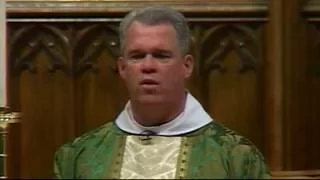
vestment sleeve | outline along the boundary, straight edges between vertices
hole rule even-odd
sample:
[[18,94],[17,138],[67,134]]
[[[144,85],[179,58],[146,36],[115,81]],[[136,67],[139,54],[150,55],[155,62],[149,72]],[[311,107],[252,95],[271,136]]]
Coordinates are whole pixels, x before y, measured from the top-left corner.
[[231,157],[232,157],[232,161],[231,159],[232,164],[231,171],[234,171],[230,174],[233,174],[235,178],[246,179],[271,179],[271,176],[268,168],[266,164],[263,156],[255,146],[247,145],[239,145],[233,149]]
[[75,178],[74,173],[76,167],[75,166],[75,157],[74,148],[69,145],[64,145],[58,149],[55,153],[54,164],[54,170],[55,178],[60,179],[73,179]]

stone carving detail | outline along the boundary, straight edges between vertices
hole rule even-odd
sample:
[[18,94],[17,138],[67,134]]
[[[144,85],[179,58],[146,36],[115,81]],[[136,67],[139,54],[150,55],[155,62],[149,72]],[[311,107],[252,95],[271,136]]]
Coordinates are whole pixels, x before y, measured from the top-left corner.
[[43,51],[51,58],[48,58],[48,71],[53,73],[57,70],[61,70],[67,73],[69,72],[67,64],[69,58],[68,56],[69,40],[62,31],[55,27],[50,25],[41,25],[30,25],[23,27],[19,29],[13,33],[10,39],[10,53],[9,51],[12,67],[13,65],[14,72],[20,73],[23,70],[28,70],[31,72],[37,72],[37,66],[35,63],[35,57],[39,52]]
[[[48,61],[47,70],[52,73],[58,70],[62,71],[69,75],[79,75],[85,72],[86,70],[91,69],[96,73],[98,69],[96,62],[97,58],[103,51],[107,51],[112,55],[111,59],[116,59],[119,54],[119,43],[117,33],[117,26],[107,25],[95,25],[85,26],[82,30],[77,31],[71,27],[66,27],[75,34],[64,32],[62,28],[57,27],[53,25],[47,25],[44,24],[40,25],[32,25],[22,26],[16,29],[11,32],[9,52],[11,61],[10,63],[14,73],[19,73],[24,70],[28,70],[29,72],[36,73],[38,69],[35,60],[35,56],[44,51],[49,57],[42,60]],[[116,68],[115,65],[111,67],[112,71],[116,72]]]
[[258,69],[260,56],[259,53],[259,41],[257,37],[256,32],[251,28],[241,24],[220,24],[208,28],[204,28],[200,25],[193,28],[193,39],[194,53],[196,57],[200,62],[198,62],[201,70],[205,73],[216,70],[223,72],[227,71],[227,70],[224,64],[225,57],[232,49],[236,52],[241,62],[241,67],[239,70],[240,73],[244,73],[249,70],[254,70]]
[[[108,51],[112,57],[113,61],[115,61],[119,55],[119,43],[118,39],[117,26],[113,26],[109,25],[110,26],[98,25],[93,25],[88,27],[87,27],[82,30],[77,34],[77,38],[75,40],[75,47],[73,52],[74,56],[74,65],[76,74],[81,74],[86,70],[91,69],[96,73],[99,69],[96,62],[99,55],[104,51]],[[112,71],[116,72],[115,64],[111,69]]]

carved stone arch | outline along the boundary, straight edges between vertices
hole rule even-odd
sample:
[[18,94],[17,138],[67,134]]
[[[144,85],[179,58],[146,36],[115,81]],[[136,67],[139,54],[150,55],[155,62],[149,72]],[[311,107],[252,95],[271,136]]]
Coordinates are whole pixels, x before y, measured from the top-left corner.
[[257,37],[255,32],[250,28],[242,24],[234,24],[233,27],[236,31],[237,30],[244,34],[241,36],[234,35],[234,32],[232,32],[233,39],[233,43],[236,51],[240,58],[242,64],[239,72],[243,73],[247,71],[248,70],[255,70],[259,67],[260,63],[259,62],[260,57],[259,52],[259,41]]
[[[16,75],[24,70],[28,70],[31,72],[36,72],[37,69],[34,61],[34,57],[42,50],[46,52],[50,58],[48,58],[49,62],[48,67],[48,71],[53,73],[57,70],[61,70],[66,73],[68,73],[68,67],[67,62],[69,58],[68,55],[67,50],[69,47],[69,41],[67,37],[57,28],[53,26],[44,24],[39,25],[30,25],[19,29],[12,34],[9,51],[10,59],[12,59],[11,66],[15,75]],[[15,47],[14,52],[12,47]]]
[[226,71],[225,70],[225,66],[221,63],[223,62],[223,58],[230,48],[230,43],[228,39],[227,40],[228,32],[225,30],[228,30],[228,25],[224,24],[219,24],[217,25],[212,27],[205,31],[203,35],[200,39],[200,47],[204,47],[211,37],[217,34],[221,33],[222,34],[216,37],[220,40],[219,44],[218,46],[217,42],[212,43],[218,47],[213,47],[212,46],[213,50],[210,54],[203,54],[203,65],[203,69],[206,75],[209,71],[216,69],[218,69],[222,72]]
[[[82,74],[90,69],[97,73],[98,69],[98,65],[97,67],[96,61],[99,55],[105,50],[106,50],[111,54],[112,58],[116,59],[119,55],[120,51],[118,36],[118,31],[116,25],[106,24],[96,24],[85,28],[78,32],[75,41],[75,45],[73,50],[74,60],[75,74],[78,75]],[[111,66],[111,70],[116,72],[116,68]]]
[[[223,63],[225,55],[231,50],[235,50],[235,52],[239,55],[242,66],[239,70],[239,72],[244,72],[250,69],[256,69],[257,65],[258,53],[258,41],[254,31],[248,27],[244,25],[240,24],[218,24],[204,31],[203,35],[200,39],[199,47],[207,47],[206,43],[213,37],[215,37],[216,42],[213,43],[212,51],[205,51],[210,53],[208,54],[203,54],[202,58],[203,60],[202,68],[205,73],[209,72],[216,69],[220,70],[221,72],[225,72],[226,68]],[[250,44],[251,49],[246,45]]]

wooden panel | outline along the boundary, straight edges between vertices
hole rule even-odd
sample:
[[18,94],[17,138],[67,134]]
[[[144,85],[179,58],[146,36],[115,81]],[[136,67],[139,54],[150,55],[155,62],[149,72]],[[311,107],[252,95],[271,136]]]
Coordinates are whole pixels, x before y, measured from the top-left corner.
[[319,128],[320,124],[319,119],[320,114],[319,110],[320,102],[320,65],[319,61],[320,55],[319,53],[320,23],[311,23],[309,24],[305,23],[303,31],[305,39],[304,38],[300,46],[298,47],[300,51],[304,51],[305,56],[295,62],[295,70],[291,76],[297,78],[290,80],[296,83],[293,87],[296,88],[292,96],[296,97],[295,100],[290,100],[296,103],[295,105],[296,112],[291,111],[296,115],[291,122],[290,141],[291,139],[290,148],[291,154],[289,168],[297,170],[302,169],[315,169],[320,167],[320,147],[319,132]]
[[320,167],[320,139],[315,137],[319,137],[319,130],[320,124],[319,120],[320,114],[319,110],[320,104],[320,42],[320,21],[314,25],[310,25],[307,32],[308,36],[308,40],[307,44],[309,45],[307,55],[307,61],[303,61],[305,62],[307,67],[307,71],[305,75],[306,81],[304,86],[305,90],[303,94],[301,94],[303,100],[300,108],[305,108],[306,110],[302,112],[304,117],[302,118],[307,127],[306,128],[306,147],[307,145],[306,153],[308,161],[304,165],[306,169],[314,169]]
[[319,26],[318,21],[320,14],[319,1],[307,0],[296,1],[292,2],[288,0],[287,3],[290,3],[290,8],[286,8],[284,12],[284,16],[286,24],[284,33],[285,35],[285,46],[284,67],[285,71],[284,75],[285,83],[284,81],[285,91],[284,97],[285,113],[285,148],[285,160],[284,169],[289,170],[320,169],[320,158],[319,154],[320,148],[319,132],[318,132],[320,112],[319,109],[320,93],[319,58]]
[[285,28],[285,22],[283,18],[283,12],[285,8],[285,3],[281,0],[271,0],[269,3],[269,10],[270,14],[268,23],[266,24],[265,37],[265,48],[264,77],[265,81],[264,86],[264,101],[265,105],[263,108],[264,114],[264,118],[266,118],[265,124],[266,131],[265,136],[265,154],[267,157],[267,161],[269,165],[271,170],[282,170],[283,166],[284,142],[283,134],[284,124],[283,126],[284,117],[283,92],[284,90],[283,67],[285,43],[285,40],[283,32]]
[[19,101],[20,107],[15,107],[13,102],[8,105],[14,109],[19,109],[23,114],[21,126],[21,173],[23,177],[39,177],[44,178],[53,176],[52,172],[53,164],[52,166],[53,153],[57,147],[74,137],[74,126],[72,121],[73,117],[73,94],[72,82],[69,75],[70,71],[70,65],[68,53],[68,42],[66,30],[62,27],[55,26],[44,24],[25,24],[11,24],[9,32],[10,34],[10,69],[12,81],[12,85],[9,89],[15,89],[19,96]]
[[126,91],[122,82],[117,72],[116,63],[119,53],[118,30],[118,23],[105,23],[94,24],[84,23],[73,26],[75,30],[73,55],[75,75],[75,109],[77,110],[75,120],[77,127],[76,135],[79,135],[107,122],[114,120],[128,99]]
[[21,131],[21,172],[17,173],[26,178],[38,177],[42,178],[53,177],[53,156],[56,149],[61,145],[75,137],[113,119],[120,111],[127,99],[125,89],[118,76],[115,67],[115,60],[118,53],[115,25],[95,25],[88,23],[35,23],[12,23],[9,30],[10,36],[10,83],[12,91],[9,100],[11,108],[23,112]]
[[195,73],[198,79],[193,79],[191,89],[212,116],[216,120],[237,131],[251,140],[263,151],[263,127],[259,125],[264,121],[261,110],[263,105],[262,97],[263,93],[261,90],[263,84],[262,71],[262,43],[261,22],[247,23],[245,21],[240,23],[233,22],[229,23],[220,22],[202,23],[193,23],[194,44],[195,48],[194,53],[197,61]]

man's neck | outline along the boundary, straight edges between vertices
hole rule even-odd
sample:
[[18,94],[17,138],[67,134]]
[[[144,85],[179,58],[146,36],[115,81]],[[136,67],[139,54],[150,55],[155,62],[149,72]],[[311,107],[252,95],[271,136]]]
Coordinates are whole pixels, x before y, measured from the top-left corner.
[[181,98],[180,97],[179,101],[169,103],[157,104],[149,105],[151,104],[145,104],[134,102],[131,103],[131,108],[133,117],[136,122],[143,126],[159,126],[161,125],[169,122],[176,118],[184,109],[185,107],[186,98],[186,94]]

